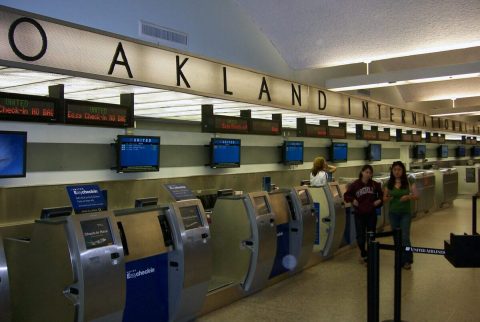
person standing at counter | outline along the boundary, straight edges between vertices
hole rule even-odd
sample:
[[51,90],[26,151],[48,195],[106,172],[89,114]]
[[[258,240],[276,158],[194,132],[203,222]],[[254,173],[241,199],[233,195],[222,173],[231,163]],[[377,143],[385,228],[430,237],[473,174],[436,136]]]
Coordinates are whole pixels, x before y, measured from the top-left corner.
[[[389,216],[392,229],[401,229],[402,235],[402,247],[411,246],[410,237],[410,231],[412,215],[412,201],[418,199],[418,194],[415,183],[415,179],[412,177],[407,177],[405,165],[400,161],[395,161],[392,165],[389,180],[384,190],[384,202],[389,202]],[[409,270],[413,261],[413,253],[404,251],[402,255],[402,264],[403,268]]]
[[326,161],[323,157],[318,157],[314,159],[314,160],[310,175],[310,185],[313,186],[322,186],[327,184],[328,182],[328,173],[332,173],[336,171],[336,167],[331,165],[328,165]]
[[357,244],[360,250],[362,261],[367,263],[366,238],[366,233],[369,231],[375,231],[377,221],[376,208],[381,207],[383,200],[383,192],[380,184],[372,179],[373,173],[373,169],[371,165],[364,165],[360,171],[359,178],[350,184],[347,190],[344,194],[344,200],[348,203],[352,203],[354,211]]

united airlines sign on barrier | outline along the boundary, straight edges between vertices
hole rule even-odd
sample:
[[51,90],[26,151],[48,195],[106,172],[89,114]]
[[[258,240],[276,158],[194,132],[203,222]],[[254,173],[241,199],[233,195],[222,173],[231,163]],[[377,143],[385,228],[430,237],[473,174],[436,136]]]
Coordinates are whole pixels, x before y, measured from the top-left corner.
[[65,23],[0,6],[0,63],[9,66],[26,68],[94,78],[107,79],[112,81],[173,90],[225,99],[331,116],[372,121],[389,125],[400,125],[432,131],[446,131],[470,134],[480,134],[480,127],[473,124],[443,118],[431,117],[425,114],[407,110],[356,97],[328,91],[324,89],[279,78],[238,67],[219,63],[211,60],[169,50],[116,35]]

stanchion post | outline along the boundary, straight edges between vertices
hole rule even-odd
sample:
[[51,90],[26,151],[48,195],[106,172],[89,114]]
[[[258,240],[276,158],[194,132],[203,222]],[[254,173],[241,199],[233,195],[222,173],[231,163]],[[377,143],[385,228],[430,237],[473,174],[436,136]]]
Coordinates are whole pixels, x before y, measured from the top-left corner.
[[394,232],[395,256],[394,271],[394,322],[401,322],[401,297],[402,275],[401,267],[402,263],[402,255],[405,250],[402,244],[401,229],[395,229]]
[[367,251],[368,255],[367,278],[367,316],[368,322],[379,322],[379,248],[379,242],[372,240],[369,235],[368,242],[368,247]]
[[477,195],[473,195],[472,198],[472,235],[476,235],[477,233],[477,200],[478,196]]

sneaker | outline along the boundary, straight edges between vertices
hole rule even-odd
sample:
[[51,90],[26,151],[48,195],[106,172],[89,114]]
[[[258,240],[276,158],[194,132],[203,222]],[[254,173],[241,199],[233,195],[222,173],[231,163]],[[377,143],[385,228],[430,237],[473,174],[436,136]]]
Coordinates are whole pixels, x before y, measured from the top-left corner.
[[411,268],[411,264],[409,263],[405,263],[403,266],[404,269],[406,270],[410,270]]

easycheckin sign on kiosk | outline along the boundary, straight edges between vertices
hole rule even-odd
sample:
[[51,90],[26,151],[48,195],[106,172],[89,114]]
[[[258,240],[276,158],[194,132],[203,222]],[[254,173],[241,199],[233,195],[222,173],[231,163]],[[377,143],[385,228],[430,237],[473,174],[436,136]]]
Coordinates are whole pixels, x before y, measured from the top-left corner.
[[82,185],[80,186],[67,186],[66,188],[73,208],[76,214],[91,212],[102,211],[107,210],[106,201],[100,189],[97,185]]
[[170,204],[152,208],[139,208],[115,211],[115,215],[125,251],[127,294],[123,322],[154,322],[189,321],[199,314],[206,296],[209,281],[211,277],[212,254],[210,242],[210,231],[202,205],[198,199],[192,199],[174,202]]

